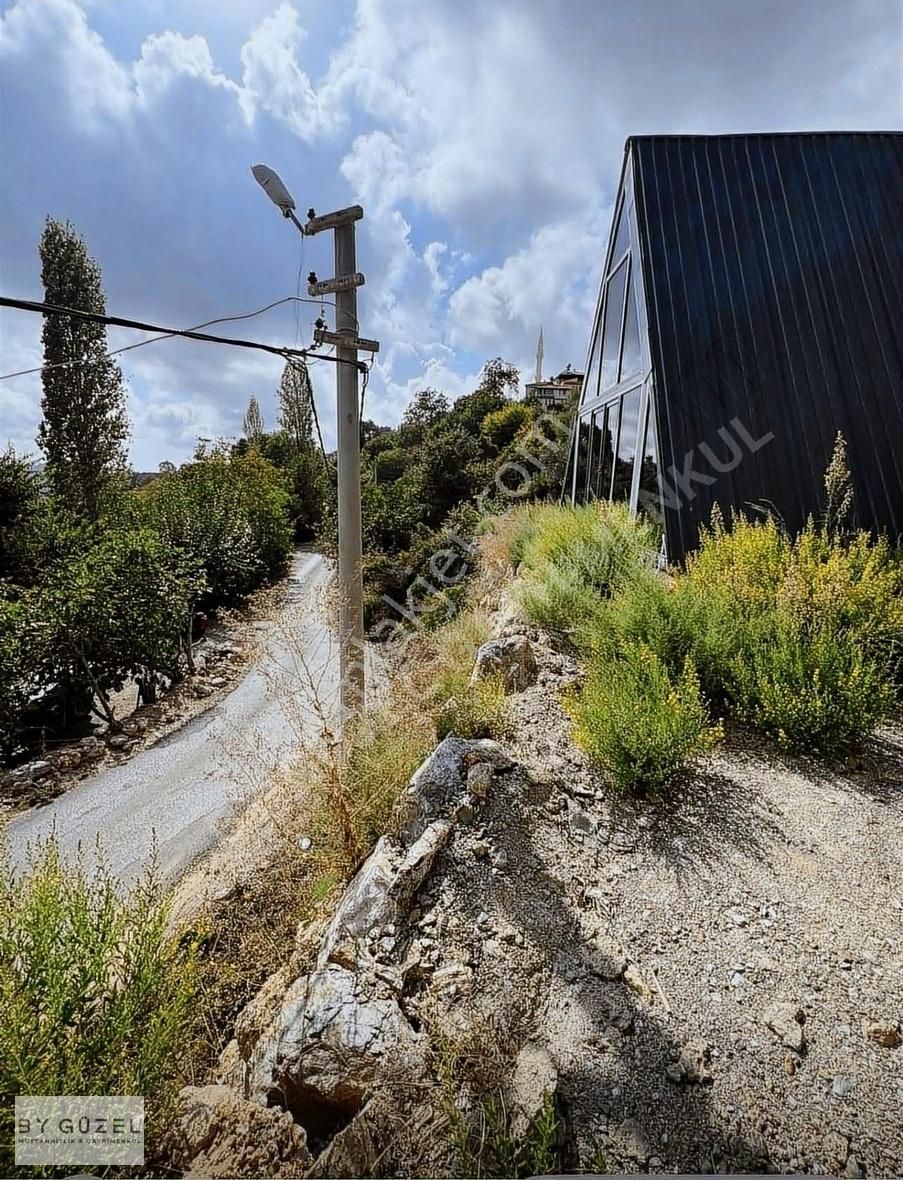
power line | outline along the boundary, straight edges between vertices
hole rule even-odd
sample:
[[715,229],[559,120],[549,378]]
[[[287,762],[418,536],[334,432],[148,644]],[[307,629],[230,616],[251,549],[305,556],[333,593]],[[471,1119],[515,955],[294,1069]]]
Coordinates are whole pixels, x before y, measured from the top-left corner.
[[[190,329],[174,329],[139,321],[66,307],[57,306],[38,301],[21,300],[0,296],[0,307],[6,307],[48,315],[64,315],[106,325],[122,327],[130,329],[158,333],[161,338],[178,337],[261,351],[287,359],[291,357],[314,357],[340,364],[348,364],[358,368],[363,368],[362,362],[345,360],[336,356],[324,356],[310,350],[275,346],[260,342],[219,336]],[[254,312],[233,318],[249,318]],[[146,344],[153,341],[140,342]]]
[[[219,317],[194,325],[187,331],[195,331],[199,329],[221,323],[237,321],[253,318],[287,302],[308,303],[320,306],[322,301],[311,299],[306,299],[299,296],[289,296],[270,303],[251,312]],[[76,359],[74,360],[56,362],[10,373],[0,375],[0,381],[41,372],[51,369],[75,367],[98,362]],[[172,334],[167,332],[133,344],[109,351],[104,356],[108,358],[170,338]],[[296,334],[295,345],[297,346],[299,332]]]

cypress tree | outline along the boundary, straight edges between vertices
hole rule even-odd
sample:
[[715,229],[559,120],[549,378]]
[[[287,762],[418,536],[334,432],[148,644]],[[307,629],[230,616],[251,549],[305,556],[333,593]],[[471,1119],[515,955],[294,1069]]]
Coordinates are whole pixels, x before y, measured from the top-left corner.
[[[64,315],[46,315],[42,333],[44,357],[42,409],[43,415],[37,440],[46,457],[51,486],[64,502],[94,522],[100,515],[105,491],[126,466],[125,442],[129,434],[121,369],[107,354],[106,326]],[[70,224],[47,217],[40,243],[41,274],[46,303],[106,314],[100,267],[88,253],[84,240]]]

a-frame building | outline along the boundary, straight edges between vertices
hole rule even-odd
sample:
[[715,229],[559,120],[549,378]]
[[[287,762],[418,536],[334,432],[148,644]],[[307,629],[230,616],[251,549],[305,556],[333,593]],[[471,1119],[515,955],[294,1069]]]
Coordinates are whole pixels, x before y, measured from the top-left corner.
[[693,547],[716,502],[725,510],[767,508],[796,530],[823,502],[823,476],[838,430],[847,440],[859,525],[888,532],[895,541],[903,531],[903,133],[808,133],[716,136],[632,137],[627,143],[574,432],[566,492],[573,501],[615,497],[661,521],[666,557],[678,561]]

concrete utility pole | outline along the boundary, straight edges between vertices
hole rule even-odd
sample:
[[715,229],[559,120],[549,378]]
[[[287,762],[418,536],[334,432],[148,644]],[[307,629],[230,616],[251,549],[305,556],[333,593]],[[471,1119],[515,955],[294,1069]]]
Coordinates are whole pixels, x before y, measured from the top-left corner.
[[[337,394],[338,502],[339,529],[338,548],[341,648],[340,667],[343,716],[361,714],[364,708],[365,684],[362,585],[362,529],[361,514],[359,378],[356,350],[343,344],[337,347],[338,364],[336,368]],[[355,221],[350,221],[334,229],[335,277],[355,275],[356,270]],[[336,334],[353,340],[357,335],[357,287],[336,291]]]
[[338,548],[338,573],[340,604],[340,703],[342,724],[361,716],[365,706],[365,678],[363,618],[360,450],[359,351],[378,352],[379,342],[358,337],[356,289],[366,281],[356,269],[355,223],[363,217],[362,207],[354,206],[317,217],[311,209],[306,224],[302,225],[294,214],[295,203],[277,175],[264,165],[255,165],[251,171],[274,202],[305,236],[333,229],[335,277],[320,281],[312,274],[307,288],[311,297],[334,293],[336,304],[335,333],[317,328],[315,342],[335,344],[337,359]]

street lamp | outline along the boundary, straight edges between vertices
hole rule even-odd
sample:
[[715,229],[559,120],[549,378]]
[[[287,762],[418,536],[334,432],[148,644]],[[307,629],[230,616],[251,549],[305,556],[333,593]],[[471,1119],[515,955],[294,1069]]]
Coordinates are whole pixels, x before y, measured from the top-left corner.
[[310,209],[306,225],[296,219],[294,199],[277,173],[263,163],[251,167],[252,174],[286,219],[290,219],[302,235],[311,235],[330,229],[334,231],[335,278],[319,281],[313,275],[307,291],[313,296],[334,293],[336,317],[334,334],[318,328],[315,340],[336,345],[338,492],[338,574],[340,597],[340,703],[342,723],[363,715],[365,687],[363,616],[360,456],[359,351],[377,352],[378,342],[359,338],[356,288],[364,283],[364,276],[356,271],[355,222],[363,217],[362,207],[354,206],[318,217]]

